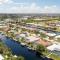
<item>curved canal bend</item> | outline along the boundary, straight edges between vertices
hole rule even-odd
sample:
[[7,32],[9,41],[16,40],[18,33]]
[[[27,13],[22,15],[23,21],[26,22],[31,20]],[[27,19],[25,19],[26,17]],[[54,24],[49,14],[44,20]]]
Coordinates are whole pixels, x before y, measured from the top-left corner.
[[[22,55],[25,59],[26,60],[45,60],[45,58],[41,58],[37,57],[35,52],[29,51],[27,47],[26,46],[22,47],[21,44],[19,44],[13,40],[8,37],[8,38],[5,36],[0,34],[0,38],[7,46],[7,47],[11,48],[13,54],[18,55]],[[47,60],[47,59],[46,58],[46,60]]]

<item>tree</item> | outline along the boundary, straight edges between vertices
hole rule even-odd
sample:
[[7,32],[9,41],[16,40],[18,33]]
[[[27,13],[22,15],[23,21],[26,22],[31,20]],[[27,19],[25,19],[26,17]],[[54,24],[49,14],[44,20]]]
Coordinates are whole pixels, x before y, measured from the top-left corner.
[[27,45],[32,48],[34,47],[32,42],[29,42]]
[[20,56],[16,56],[15,58],[13,55],[7,59],[10,60],[24,60],[24,57]]
[[39,44],[41,45],[37,45],[36,51],[36,55],[40,56],[43,55],[43,51],[44,53],[46,49],[43,45]]
[[25,42],[25,38],[23,36],[21,39],[21,42]]
[[39,31],[35,31],[35,34],[39,34]]
[[24,57],[20,56],[19,57],[18,55],[17,60],[24,60]]
[[43,33],[40,33],[40,35],[42,38],[46,38],[48,36]]

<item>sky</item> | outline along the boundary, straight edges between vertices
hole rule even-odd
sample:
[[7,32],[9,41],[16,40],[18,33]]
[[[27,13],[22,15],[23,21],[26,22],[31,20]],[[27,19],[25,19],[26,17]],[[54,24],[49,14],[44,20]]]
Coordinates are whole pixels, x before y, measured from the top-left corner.
[[60,0],[0,0],[0,13],[60,13]]

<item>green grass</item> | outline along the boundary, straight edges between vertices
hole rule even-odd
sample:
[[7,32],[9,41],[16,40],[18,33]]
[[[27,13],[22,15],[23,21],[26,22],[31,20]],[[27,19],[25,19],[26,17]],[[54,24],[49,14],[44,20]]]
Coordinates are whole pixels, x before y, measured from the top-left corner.
[[60,60],[60,56],[57,55],[53,53],[47,52],[43,53],[49,58],[51,58],[55,60]]
[[60,60],[60,56],[54,55],[56,54],[51,54],[49,57],[53,58],[55,60]]

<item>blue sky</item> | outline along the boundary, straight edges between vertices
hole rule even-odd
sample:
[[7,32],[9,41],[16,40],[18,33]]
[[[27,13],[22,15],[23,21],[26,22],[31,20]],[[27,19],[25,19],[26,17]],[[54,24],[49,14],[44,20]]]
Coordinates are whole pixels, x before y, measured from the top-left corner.
[[0,0],[0,13],[60,13],[60,0]]
[[18,3],[20,2],[21,3],[26,3],[26,2],[30,4],[30,3],[34,3],[34,2],[38,5],[55,5],[59,6],[60,4],[60,0],[13,0]]

